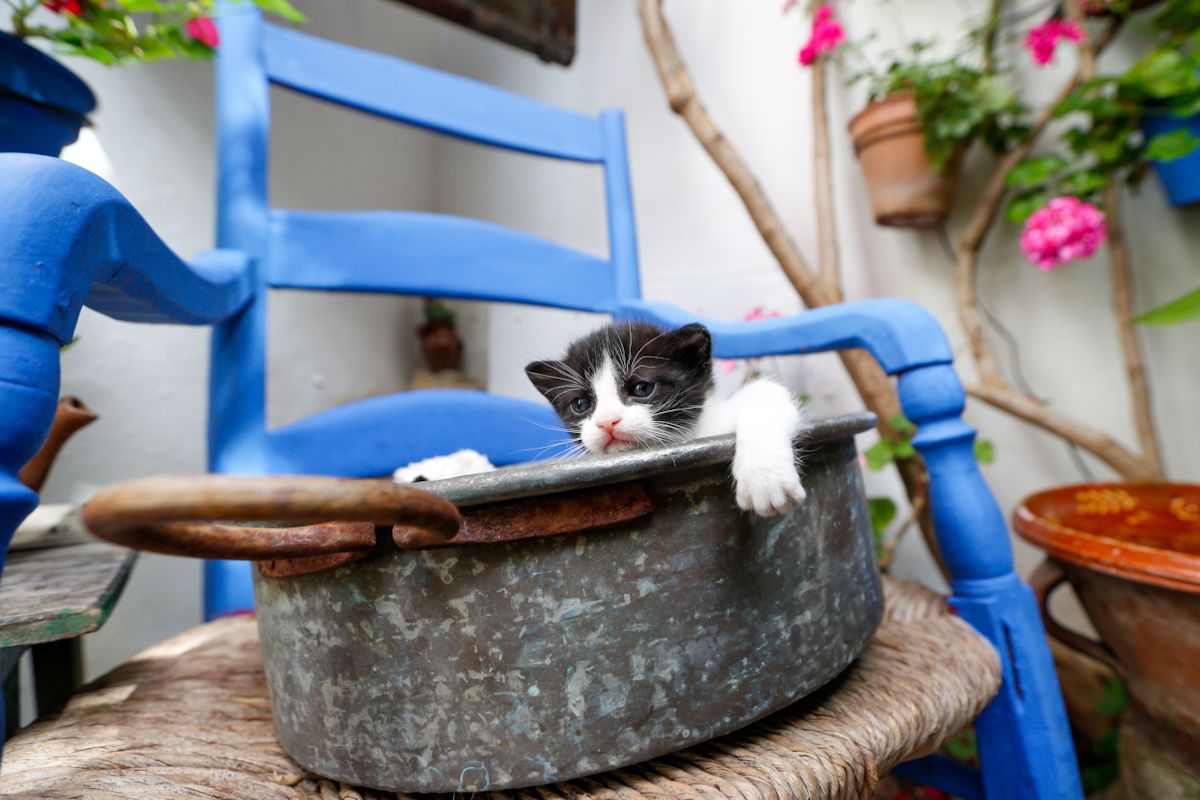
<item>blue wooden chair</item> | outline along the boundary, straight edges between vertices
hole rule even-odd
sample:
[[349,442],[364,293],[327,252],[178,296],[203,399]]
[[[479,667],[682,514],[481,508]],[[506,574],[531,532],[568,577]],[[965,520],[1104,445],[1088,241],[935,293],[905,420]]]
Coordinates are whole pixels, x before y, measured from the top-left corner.
[[[169,250],[125,199],[102,180],[62,161],[38,156],[0,154],[0,402],[0,554],[37,498],[15,478],[48,430],[59,389],[58,346],[70,340],[82,305],[126,321],[213,325],[209,438],[210,468],[221,473],[319,473],[352,476],[381,475],[406,462],[471,446],[500,464],[512,463],[557,437],[529,420],[555,421],[548,406],[468,391],[413,392],[356,402],[271,431],[266,427],[264,382],[267,293],[271,288],[423,294],[528,303],[678,324],[697,319],[686,311],[642,300],[622,115],[610,109],[595,117],[563,111],[474,82],[267,24],[241,8],[221,20],[222,45],[217,63],[218,177],[218,249],[185,262]],[[1081,790],[1061,697],[1033,596],[1015,573],[1005,518],[978,471],[973,451],[974,431],[960,420],[964,397],[946,338],[936,321],[916,305],[898,300],[874,300],[812,310],[795,317],[748,324],[708,321],[719,357],[738,358],[864,348],[897,380],[904,412],[919,427],[914,443],[929,467],[932,511],[958,612],[995,645],[1003,665],[1003,689],[976,722],[982,769],[968,774],[934,758],[904,765],[904,770],[970,798],[1078,798]],[[269,82],[382,117],[509,150],[598,165],[604,171],[611,249],[606,259],[483,222],[434,214],[385,211],[323,212],[271,208],[267,193]],[[250,604],[246,565],[214,561],[206,566],[206,612],[212,617]]]

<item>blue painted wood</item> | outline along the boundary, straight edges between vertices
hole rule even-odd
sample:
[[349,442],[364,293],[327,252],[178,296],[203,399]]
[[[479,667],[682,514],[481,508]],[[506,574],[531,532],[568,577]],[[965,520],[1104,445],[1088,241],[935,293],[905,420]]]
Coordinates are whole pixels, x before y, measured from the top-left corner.
[[625,135],[624,116],[619,110],[610,109],[602,112],[601,119],[605,148],[605,185],[610,247],[610,259],[615,271],[616,295],[622,302],[639,300],[641,296],[640,277],[636,232]]
[[359,110],[476,142],[539,155],[586,162],[602,162],[605,155],[604,141],[597,118],[563,110],[475,81],[423,67],[381,54],[359,50],[266,23],[262,43],[271,82]]
[[83,302],[117,318],[134,318],[144,321],[207,324],[227,317],[246,304],[251,294],[247,261],[236,253],[212,254],[190,263],[174,255],[124,197],[96,175],[50,156],[0,153],[0,186],[4,186],[4,203],[0,213],[0,319],[45,332],[64,343],[70,340]]
[[979,770],[940,754],[934,754],[923,758],[897,765],[892,771],[897,775],[917,782],[927,786],[935,786],[961,800],[984,800],[984,792],[981,774]]
[[1046,638],[1032,593],[1013,571],[1011,543],[1003,515],[978,468],[974,454],[975,431],[960,420],[966,397],[952,366],[947,364],[920,366],[899,374],[899,394],[904,413],[919,428],[912,442],[924,459],[930,476],[930,504],[939,544],[952,580],[951,602],[961,615],[994,644],[1000,657],[1003,679],[1000,692],[979,717],[976,728],[986,798],[1082,798],[1082,789],[1065,712]]
[[[244,5],[222,2],[217,19],[222,42],[216,56],[217,245],[245,252],[260,266],[266,263],[268,252],[268,181],[269,93],[261,42],[264,24],[260,13]],[[261,474],[268,471],[266,441],[266,357],[267,307],[265,265],[256,271],[253,299],[237,316],[213,327],[209,386],[208,459],[210,471],[233,474]],[[204,568],[204,607],[206,620],[254,607],[250,568],[248,563],[209,561]]]
[[715,355],[725,358],[750,358],[769,355],[802,354],[852,348],[867,349],[890,375],[919,366],[952,362],[952,353],[939,324],[926,310],[911,302],[895,299],[876,299],[808,310],[800,316],[756,321],[752,323],[709,320],[667,304],[638,301],[624,302],[617,315],[625,319],[639,319],[667,326],[676,326],[694,322],[702,322],[713,335]]
[[[409,392],[371,398],[326,411],[270,432],[273,471],[284,473],[320,473],[351,477],[389,476],[396,468],[418,460],[469,448],[480,451],[498,466],[562,455],[570,440],[549,405],[493,395],[477,391],[444,389]],[[331,440],[340,443],[335,449],[329,446]]]
[[272,287],[345,291],[384,292],[517,302],[611,314],[614,308],[614,270],[606,261],[543,239],[483,221],[432,213],[387,211],[330,212],[281,210],[271,212],[267,281]]

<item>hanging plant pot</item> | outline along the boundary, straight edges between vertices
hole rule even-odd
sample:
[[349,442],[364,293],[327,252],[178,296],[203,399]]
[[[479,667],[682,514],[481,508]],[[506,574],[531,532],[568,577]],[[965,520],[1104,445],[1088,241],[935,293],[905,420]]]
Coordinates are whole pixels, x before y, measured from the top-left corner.
[[79,77],[51,57],[8,34],[0,33],[0,152],[23,152],[58,157],[63,147],[75,141],[82,126],[87,124],[87,115],[95,109],[96,101],[91,90]]
[[[1151,770],[1126,758],[1124,746],[1121,752],[1121,770],[1127,798],[1200,797],[1200,485],[1112,483],[1062,487],[1027,497],[1015,513],[1014,526],[1025,539],[1046,550],[1050,558],[1030,580],[1041,602],[1047,631],[1066,645],[1110,665],[1125,684],[1132,708],[1128,733],[1152,743],[1160,755]],[[1071,583],[1102,640],[1096,641],[1062,627],[1045,611],[1048,594],[1066,579]],[[1160,794],[1165,781],[1198,794]]]
[[[1152,161],[1154,168],[1171,204],[1177,206],[1184,206],[1200,202],[1200,148],[1186,155],[1169,161]],[[1200,136],[1200,115],[1185,117],[1176,117],[1163,114],[1154,115],[1146,114],[1141,122],[1143,132],[1147,140],[1161,134],[1167,134],[1186,129],[1194,136]]]
[[885,226],[932,229],[944,221],[951,203],[961,156],[957,153],[940,171],[935,168],[925,149],[923,133],[919,125],[915,100],[910,93],[897,93],[870,104],[849,122],[849,131],[866,181],[876,223]]

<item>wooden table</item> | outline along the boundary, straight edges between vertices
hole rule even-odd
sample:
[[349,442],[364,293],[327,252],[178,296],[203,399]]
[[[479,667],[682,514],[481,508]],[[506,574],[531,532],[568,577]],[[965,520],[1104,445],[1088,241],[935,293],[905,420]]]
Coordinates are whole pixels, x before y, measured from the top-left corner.
[[96,630],[106,622],[123,589],[137,553],[106,544],[91,542],[9,552],[0,581],[0,677],[4,682],[6,740],[15,729],[19,718],[19,689],[17,663],[26,650],[32,650],[36,704],[39,714],[64,703],[82,684],[82,661],[79,637]]

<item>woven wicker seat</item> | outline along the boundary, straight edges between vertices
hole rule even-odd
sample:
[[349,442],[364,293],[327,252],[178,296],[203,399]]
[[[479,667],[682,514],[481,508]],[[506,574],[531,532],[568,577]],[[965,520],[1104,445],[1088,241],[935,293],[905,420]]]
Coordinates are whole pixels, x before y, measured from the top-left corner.
[[[887,611],[883,625],[855,665],[824,691],[736,733],[651,762],[571,782],[497,794],[522,800],[675,798],[768,800],[865,797],[884,772],[900,761],[929,753],[968,724],[999,688],[999,664],[992,646],[946,608],[943,599],[916,585],[886,579]],[[187,797],[289,800],[296,798],[392,798],[391,794],[357,790],[305,775],[274,740],[255,623],[251,617],[233,617],[193,628],[139,655],[78,693],[59,714],[36,722],[7,744],[0,787],[4,797],[161,799]]]

